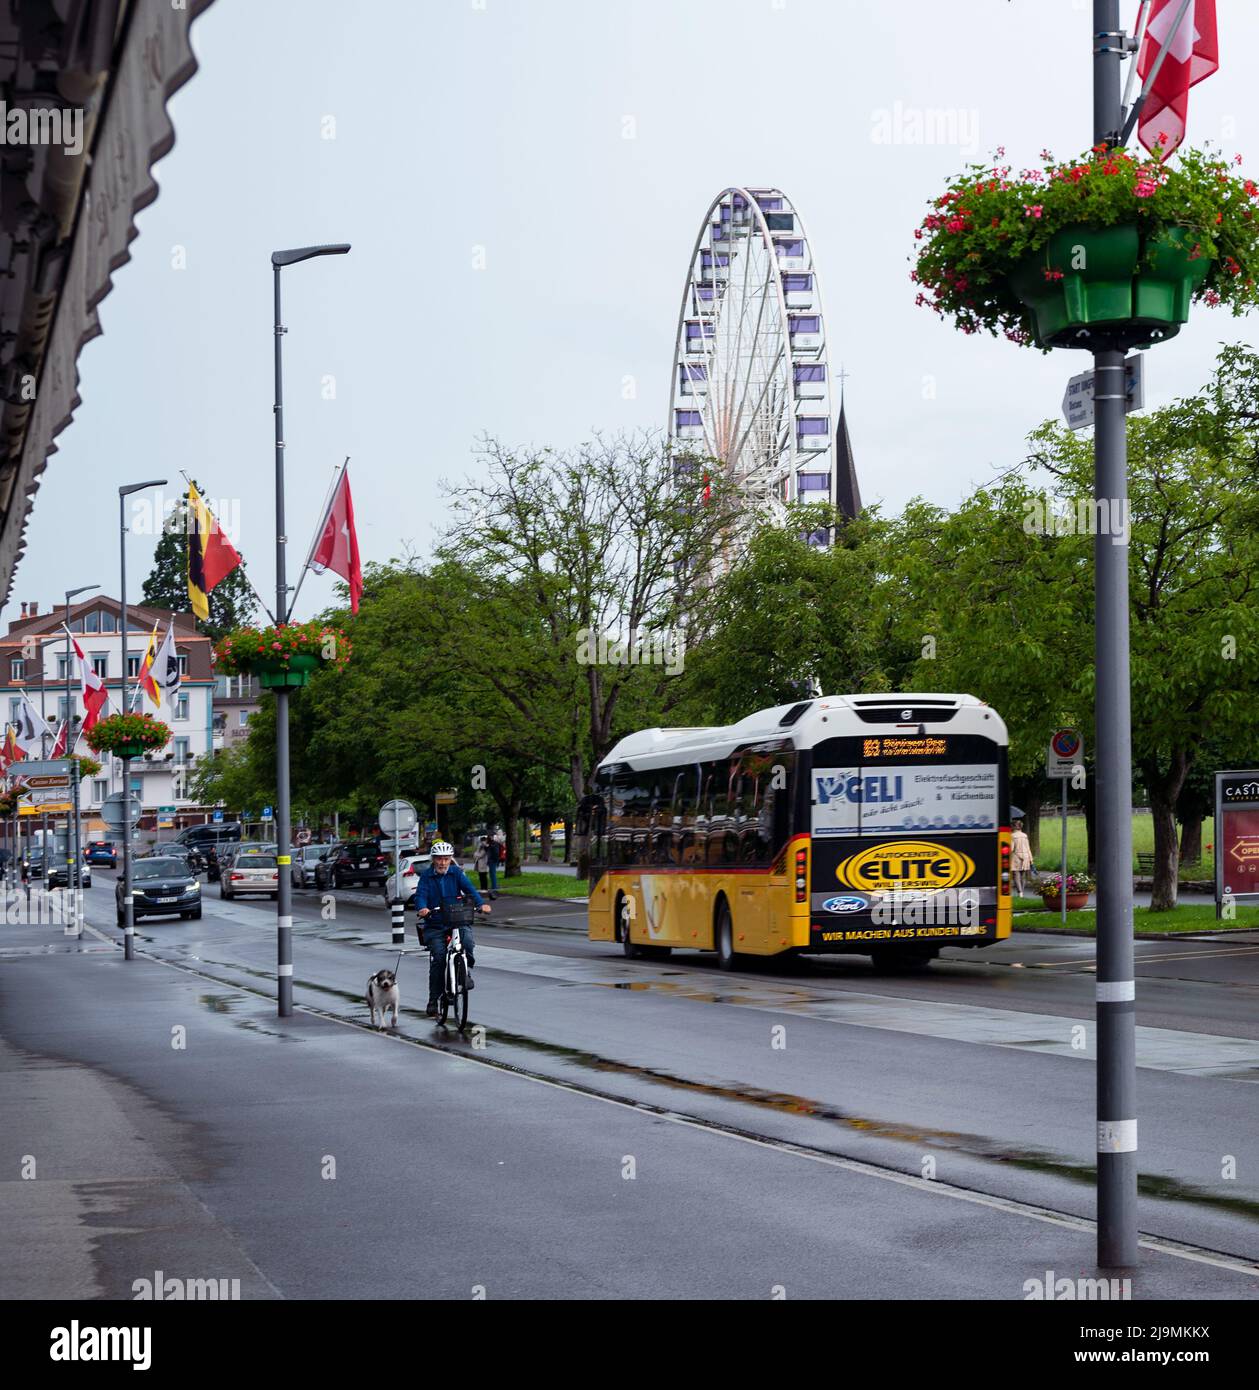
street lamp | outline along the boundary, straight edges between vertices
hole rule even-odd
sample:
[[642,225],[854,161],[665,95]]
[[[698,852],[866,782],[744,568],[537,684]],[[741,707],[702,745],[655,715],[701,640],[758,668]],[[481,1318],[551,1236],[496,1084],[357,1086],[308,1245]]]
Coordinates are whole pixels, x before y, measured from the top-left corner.
[[[76,928],[81,918],[82,871],[81,867],[80,780],[71,776],[73,826],[68,850],[72,850],[67,873],[67,890],[74,894]],[[99,585],[94,584],[65,591],[65,627],[66,695],[65,756],[68,760],[73,752],[72,733],[74,704],[71,686],[71,641],[69,629],[71,600],[78,595],[99,589]]]
[[[127,532],[125,513],[125,497],[151,487],[164,486],[167,480],[151,480],[119,487],[120,509],[120,621],[122,673],[120,711],[126,714],[128,663],[125,539]],[[125,929],[124,946],[126,960],[133,960],[134,920],[131,869],[131,819],[130,756],[123,756],[123,865]]]
[[[292,939],[289,715],[289,689],[278,685],[273,692],[276,700],[277,842],[278,891],[277,896],[277,975],[278,1013],[280,1017],[292,1016],[293,972]],[[271,254],[274,294],[274,410],[276,511],[276,624],[285,624],[288,619],[288,593],[285,562],[284,455],[282,381],[282,349],[281,278],[282,268],[317,256],[347,254],[351,249],[349,244],[332,244],[275,251]]]

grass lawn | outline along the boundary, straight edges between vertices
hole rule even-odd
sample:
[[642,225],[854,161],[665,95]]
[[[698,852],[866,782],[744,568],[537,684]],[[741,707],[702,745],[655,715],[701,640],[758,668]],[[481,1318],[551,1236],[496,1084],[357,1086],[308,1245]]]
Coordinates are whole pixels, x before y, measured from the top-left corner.
[[[1259,907],[1238,907],[1234,921],[1216,921],[1214,903],[1181,904],[1171,912],[1155,912],[1139,907],[1134,910],[1134,928],[1137,933],[1171,934],[1243,927],[1259,928]],[[1027,899],[1018,899],[1015,905],[1014,926],[1016,930],[1052,929],[1061,927],[1061,915],[1057,912],[1051,913],[1020,910],[1020,905],[1031,901]],[[1066,924],[1068,929],[1095,934],[1096,914],[1093,910],[1067,911]]]
[[507,879],[500,873],[498,881],[501,894],[561,899],[585,896],[588,886],[587,881],[563,874],[553,873],[529,872]]
[[[1059,872],[1061,856],[1061,827],[1058,817],[1046,818],[1043,806],[1040,826],[1040,851],[1036,858],[1036,866],[1043,875]],[[1085,872],[1087,865],[1087,839],[1086,824],[1083,816],[1068,816],[1067,853],[1068,872]],[[1202,840],[1205,859],[1198,865],[1180,864],[1179,876],[1180,880],[1214,880],[1214,862],[1206,847],[1214,842],[1213,819],[1209,817],[1203,821]],[[1133,871],[1137,874],[1136,854],[1154,852],[1154,832],[1152,815],[1147,813],[1134,814],[1132,831],[1134,860]]]

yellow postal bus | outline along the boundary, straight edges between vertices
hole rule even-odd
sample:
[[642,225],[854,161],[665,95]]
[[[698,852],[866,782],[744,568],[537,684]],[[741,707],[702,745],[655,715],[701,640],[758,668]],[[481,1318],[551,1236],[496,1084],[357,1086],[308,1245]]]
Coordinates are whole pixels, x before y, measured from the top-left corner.
[[620,740],[596,771],[595,791],[582,802],[581,819],[591,847],[590,939],[619,942],[627,956],[666,955],[675,947],[715,951],[723,968],[732,969],[741,957],[840,952],[870,954],[881,969],[923,969],[944,945],[979,947],[1010,936],[1011,927],[1008,735],[997,712],[968,694],[829,695],[764,710],[725,728],[648,729]]

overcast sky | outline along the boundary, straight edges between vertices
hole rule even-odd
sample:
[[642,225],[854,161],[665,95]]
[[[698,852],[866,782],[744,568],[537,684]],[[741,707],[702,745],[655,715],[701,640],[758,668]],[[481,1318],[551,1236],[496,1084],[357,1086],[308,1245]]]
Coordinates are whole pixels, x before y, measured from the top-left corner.
[[[1058,409],[1067,377],[1087,366],[1083,353],[1039,354],[996,339],[964,338],[915,304],[909,259],[924,204],[960,166],[1002,144],[1017,169],[1046,146],[1061,156],[1087,146],[1091,136],[1090,2],[1078,0],[359,0],[218,0],[192,30],[201,69],[172,104],[177,144],[156,170],[161,190],[100,314],[104,332],[80,357],[82,404],[42,479],[6,619],[27,599],[59,603],[68,585],[118,590],[117,485],[188,472],[239,515],[239,542],[258,587],[274,594],[271,249],[323,242],[352,241],[349,257],[312,261],[284,272],[290,578],[303,560],[333,467],[348,454],[364,560],[427,551],[445,510],[441,483],[472,471],[478,434],[519,444],[573,445],[597,430],[665,425],[679,296],[699,222],[714,195],[729,184],[778,185],[792,198],[809,231],[824,300],[833,370],[846,366],[849,424],[863,497],[896,512],[916,493],[950,506],[1020,457],[1025,433]],[[1253,83],[1259,16],[1254,0],[1220,0],[1221,70],[1191,94],[1189,138],[1258,156]],[[1203,384],[1220,340],[1248,340],[1241,321],[1199,307],[1187,329],[1147,358],[1146,403],[1156,405]],[[913,143],[916,112],[949,114],[955,143]],[[153,537],[133,536],[127,558],[133,599],[150,565]],[[333,577],[309,577],[296,616],[307,618],[331,600]]]

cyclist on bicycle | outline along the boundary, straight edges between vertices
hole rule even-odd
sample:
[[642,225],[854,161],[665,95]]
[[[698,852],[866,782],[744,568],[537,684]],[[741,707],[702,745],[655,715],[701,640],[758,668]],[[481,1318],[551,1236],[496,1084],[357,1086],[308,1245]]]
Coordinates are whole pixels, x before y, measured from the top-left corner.
[[[418,926],[423,943],[430,953],[428,1016],[435,1016],[443,984],[446,953],[446,928],[439,911],[446,904],[465,896],[471,899],[482,913],[489,914],[491,910],[461,868],[454,864],[452,844],[437,840],[430,849],[430,866],[421,871],[413,901],[418,913]],[[475,942],[471,927],[463,926],[460,932],[469,970],[467,980],[468,990],[475,988],[471,971],[474,964]],[[431,924],[426,920],[438,913]]]

